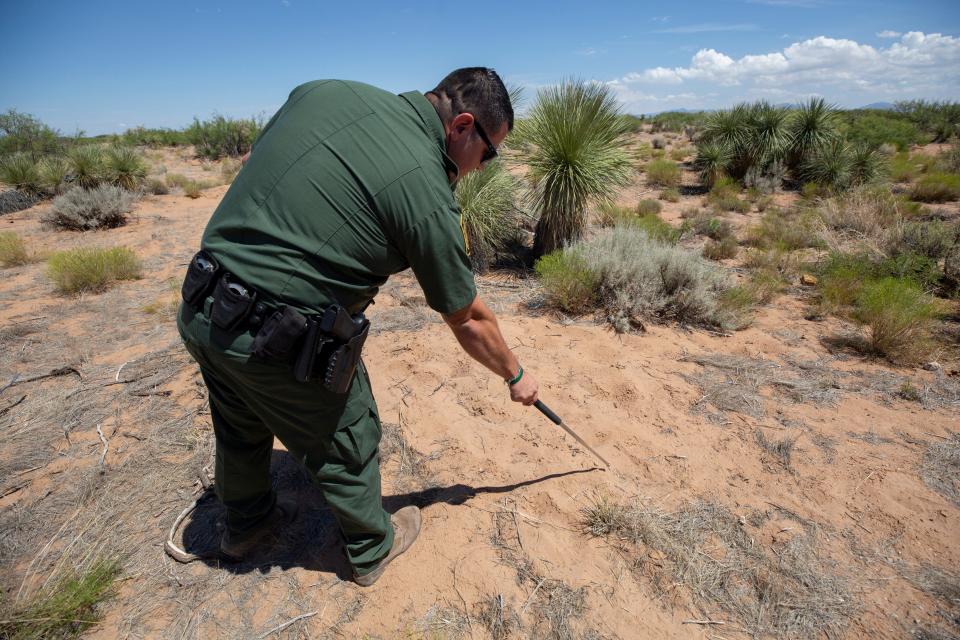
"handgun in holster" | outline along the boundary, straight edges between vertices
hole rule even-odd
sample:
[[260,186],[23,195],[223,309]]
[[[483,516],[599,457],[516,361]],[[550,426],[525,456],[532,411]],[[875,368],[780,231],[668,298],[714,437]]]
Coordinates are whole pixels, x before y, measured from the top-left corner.
[[334,393],[342,394],[348,391],[361,356],[362,348],[369,331],[369,322],[362,313],[352,315],[345,309],[337,305],[331,305],[321,314],[307,319],[308,324],[301,350],[294,364],[294,378],[301,382],[307,382],[321,374],[324,387]]

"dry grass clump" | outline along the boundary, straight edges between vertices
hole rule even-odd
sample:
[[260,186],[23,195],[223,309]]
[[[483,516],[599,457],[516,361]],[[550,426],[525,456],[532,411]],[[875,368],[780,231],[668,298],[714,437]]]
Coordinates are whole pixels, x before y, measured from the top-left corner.
[[678,189],[674,188],[668,188],[661,191],[658,199],[673,203],[679,202],[681,198],[681,195]]
[[759,418],[765,414],[763,400],[759,392],[760,388],[769,382],[776,364],[766,360],[716,354],[699,354],[680,357],[680,362],[693,362],[702,366],[703,370],[696,375],[687,377],[688,381],[698,386],[703,394],[695,405],[709,404],[722,411],[731,411]]
[[795,447],[797,439],[789,437],[777,440],[768,440],[761,428],[757,429],[754,435],[758,446],[786,469],[791,469],[791,457]]
[[960,199],[960,175],[947,173],[931,173],[920,178],[912,187],[910,193],[910,198],[918,202],[939,203],[954,201]]
[[30,262],[30,257],[27,251],[25,244],[20,236],[14,232],[0,232],[0,265],[7,267],[21,266]]
[[520,628],[518,615],[509,602],[508,604],[500,593],[485,600],[479,604],[479,610],[476,617],[490,635],[493,640],[505,640]]
[[704,247],[702,252],[704,257],[716,261],[733,258],[737,255],[739,247],[735,238],[728,236],[719,241],[709,240]]
[[920,475],[926,485],[960,508],[960,433],[953,433],[950,438],[940,442],[934,442],[926,450],[920,465]]
[[133,208],[138,198],[136,194],[119,187],[111,185],[102,185],[91,189],[75,188],[54,199],[53,205],[43,221],[60,229],[77,230],[83,231],[95,229],[119,227],[127,223],[127,215]]
[[[802,522],[804,531],[771,549],[764,548],[746,529],[741,519],[720,504],[698,501],[680,506],[675,512],[642,505],[620,505],[615,527],[608,535],[635,546],[625,551],[634,559],[635,567],[665,592],[679,583],[686,586],[695,602],[705,610],[719,608],[739,621],[747,633],[755,637],[806,638],[841,635],[858,608],[845,578],[836,573],[833,563],[821,556],[817,528],[809,522]],[[593,520],[597,511],[586,510],[583,514],[583,525],[589,530],[597,526]],[[660,557],[654,562],[647,560],[654,554]]]
[[669,160],[661,159],[656,159],[651,161],[645,166],[645,170],[648,184],[668,188],[675,188],[680,185],[681,177],[680,167],[675,163]]
[[896,278],[886,278],[865,285],[857,298],[853,317],[869,329],[871,348],[878,354],[899,361],[919,361],[930,353],[930,333],[934,322],[940,315],[940,305],[912,281]]
[[818,214],[822,221],[821,236],[831,250],[840,251],[849,247],[852,243],[870,248],[876,253],[882,253],[882,248],[888,245],[899,221],[907,217],[907,205],[885,189],[867,188],[859,188],[842,195],[823,200],[818,208]]
[[138,279],[142,277],[142,263],[133,250],[125,247],[104,248],[82,248],[53,253],[49,258],[47,274],[61,293],[71,294],[99,292],[104,290],[114,281]]

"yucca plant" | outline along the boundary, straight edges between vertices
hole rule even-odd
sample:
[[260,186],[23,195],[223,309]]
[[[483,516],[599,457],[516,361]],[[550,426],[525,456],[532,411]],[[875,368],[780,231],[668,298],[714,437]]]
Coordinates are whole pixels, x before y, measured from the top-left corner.
[[608,86],[579,80],[568,80],[557,86],[541,90],[524,127],[524,137],[530,145],[529,150],[520,155],[529,167],[529,175],[532,185],[530,200],[532,210],[539,216],[534,242],[534,255],[544,255],[580,238],[586,222],[586,210],[590,202],[608,200],[617,189],[628,184],[633,168],[626,146],[628,125],[619,112],[614,95]]
[[36,161],[28,153],[15,153],[0,161],[0,182],[6,184],[23,193],[34,195],[39,194],[42,190],[39,169]]
[[794,117],[789,128],[790,140],[790,151],[787,155],[787,163],[789,168],[794,171],[798,171],[806,159],[819,152],[830,143],[838,138],[838,112],[835,106],[828,104],[822,97],[811,98],[797,109]]
[[718,140],[713,140],[700,145],[697,149],[697,153],[693,164],[699,173],[700,182],[705,186],[710,187],[727,175],[727,170],[733,156],[731,147],[728,143]]
[[62,193],[65,187],[69,169],[67,162],[62,158],[54,156],[49,156],[42,159],[38,164],[38,169],[40,181],[43,189],[50,194],[55,195]]
[[456,196],[460,204],[465,235],[469,245],[471,262],[474,270],[479,273],[486,271],[498,254],[506,249],[518,231],[519,211],[516,205],[518,182],[503,166],[501,162],[495,161],[481,169],[466,175],[457,183]]
[[130,191],[135,190],[147,175],[147,168],[138,151],[134,147],[123,145],[118,145],[107,149],[105,161],[106,177],[115,185]]
[[739,104],[726,111],[718,111],[711,114],[706,120],[701,138],[702,143],[714,142],[724,145],[734,154],[740,152],[747,141],[747,127],[750,114],[747,105]]
[[851,185],[868,184],[875,182],[886,173],[887,161],[878,151],[863,144],[858,144],[851,147],[849,152],[851,168]]
[[789,125],[790,121],[790,111],[784,108],[773,106],[766,102],[762,101],[752,105],[749,111],[747,144],[745,146],[745,153],[741,161],[743,174],[752,167],[759,167],[764,168],[782,159],[787,153],[791,140]]
[[74,184],[87,189],[96,187],[104,181],[104,156],[102,148],[96,145],[77,145],[68,151],[67,159]]
[[853,160],[850,146],[840,138],[829,143],[823,148],[805,160],[800,168],[801,179],[806,183],[814,183],[833,192],[843,191],[849,187],[853,179]]

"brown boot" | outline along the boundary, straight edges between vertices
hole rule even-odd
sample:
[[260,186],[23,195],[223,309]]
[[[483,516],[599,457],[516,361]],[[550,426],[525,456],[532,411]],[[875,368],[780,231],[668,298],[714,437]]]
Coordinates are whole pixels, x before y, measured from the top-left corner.
[[277,526],[291,522],[295,519],[298,511],[298,506],[295,501],[278,499],[272,511],[256,527],[246,534],[239,540],[232,539],[228,530],[224,532],[220,542],[220,554],[223,559],[229,562],[236,562],[240,561],[257,546],[259,542]]
[[364,587],[373,585],[384,572],[388,564],[408,549],[413,543],[419,534],[422,522],[420,511],[416,506],[410,505],[399,510],[391,516],[391,521],[394,531],[394,539],[392,547],[388,554],[376,567],[373,571],[363,575],[354,574],[354,581],[359,585]]

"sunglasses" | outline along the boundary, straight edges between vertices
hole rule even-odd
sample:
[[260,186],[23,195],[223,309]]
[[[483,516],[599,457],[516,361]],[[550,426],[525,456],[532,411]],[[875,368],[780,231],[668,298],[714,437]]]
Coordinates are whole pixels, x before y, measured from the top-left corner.
[[484,164],[492,160],[498,156],[498,152],[496,148],[492,143],[484,130],[476,118],[474,118],[474,125],[475,129],[484,143],[485,143],[487,147],[481,159],[481,164]]

